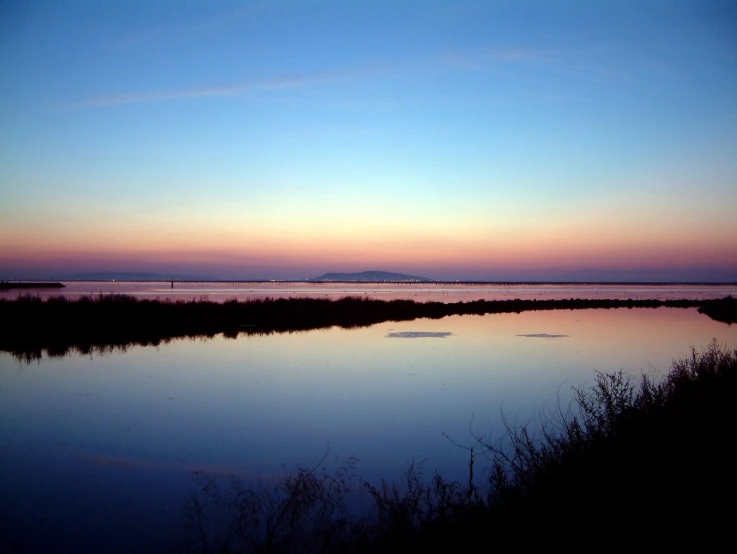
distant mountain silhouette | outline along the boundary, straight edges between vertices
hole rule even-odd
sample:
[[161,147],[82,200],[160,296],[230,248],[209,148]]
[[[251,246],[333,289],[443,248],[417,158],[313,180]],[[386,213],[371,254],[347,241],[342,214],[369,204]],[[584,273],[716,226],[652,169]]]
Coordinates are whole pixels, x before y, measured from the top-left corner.
[[213,276],[190,275],[179,275],[136,272],[87,272],[68,276],[61,280],[74,280],[107,281],[117,280],[128,281],[165,281],[169,280],[182,281],[212,281],[216,280]]
[[433,279],[423,277],[383,271],[365,271],[354,273],[344,273],[338,272],[330,273],[326,273],[318,277],[308,279],[308,281],[329,281],[352,282],[394,282],[398,281],[407,282],[432,282]]

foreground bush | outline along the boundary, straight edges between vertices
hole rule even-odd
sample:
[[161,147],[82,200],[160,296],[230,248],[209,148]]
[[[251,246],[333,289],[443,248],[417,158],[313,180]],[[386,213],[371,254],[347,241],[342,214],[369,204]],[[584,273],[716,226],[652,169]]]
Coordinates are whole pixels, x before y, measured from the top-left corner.
[[[204,476],[204,491],[190,502],[185,536],[179,552],[377,552],[491,550],[504,546],[561,545],[572,549],[651,548],[696,546],[709,549],[722,540],[731,540],[737,479],[732,454],[735,435],[737,388],[737,352],[713,342],[701,353],[692,348],[691,356],[674,361],[669,374],[657,380],[644,375],[637,380],[622,373],[598,374],[594,387],[576,390],[571,407],[550,413],[537,428],[507,426],[503,439],[493,443],[475,435],[470,450],[468,483],[449,482],[436,475],[429,483],[422,480],[416,466],[410,466],[402,483],[363,484],[373,504],[369,514],[349,514],[348,499],[357,486],[347,466],[330,473],[316,468],[300,471],[269,488],[249,489],[234,481],[227,488]],[[487,461],[485,485],[477,488],[474,477],[482,461]]]

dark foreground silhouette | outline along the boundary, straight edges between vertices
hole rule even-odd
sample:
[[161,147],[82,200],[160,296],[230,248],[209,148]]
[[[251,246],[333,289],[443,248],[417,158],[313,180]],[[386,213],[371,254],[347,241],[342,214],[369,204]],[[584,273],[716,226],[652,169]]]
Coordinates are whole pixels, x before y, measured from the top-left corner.
[[[713,342],[702,352],[674,362],[669,374],[661,379],[626,377],[622,372],[598,375],[594,387],[574,390],[574,403],[546,415],[538,426],[507,427],[505,437],[493,443],[471,433],[469,451],[469,478],[467,483],[450,482],[437,475],[430,481],[422,479],[415,464],[410,466],[402,483],[360,484],[350,478],[350,463],[334,472],[320,472],[320,468],[300,469],[277,483],[259,488],[249,487],[234,479],[226,485],[200,473],[202,489],[186,506],[186,522],[176,552],[309,552],[488,552],[509,547],[575,551],[663,551],[667,548],[713,551],[733,536],[737,482],[732,453],[737,421],[737,352]],[[346,498],[356,486],[368,492],[373,506],[359,518],[348,514]]]
[[15,300],[0,300],[0,349],[28,361],[40,358],[45,350],[49,356],[63,356],[72,350],[84,354],[137,345],[156,345],[176,338],[212,336],[221,333],[228,337],[237,337],[240,333],[253,334],[299,331],[336,326],[347,328],[365,326],[387,321],[405,321],[420,318],[440,318],[450,315],[516,313],[530,310],[695,307],[712,318],[729,323],[737,321],[737,300],[730,297],[718,300],[528,300],[482,301],[451,303],[429,302],[420,303],[409,300],[394,300],[388,301],[349,297],[336,300],[307,298],[251,300],[242,302],[234,300],[222,303],[202,300],[180,301],[138,299],[128,295],[101,295],[73,300],[57,297],[42,300],[37,297],[25,296]]

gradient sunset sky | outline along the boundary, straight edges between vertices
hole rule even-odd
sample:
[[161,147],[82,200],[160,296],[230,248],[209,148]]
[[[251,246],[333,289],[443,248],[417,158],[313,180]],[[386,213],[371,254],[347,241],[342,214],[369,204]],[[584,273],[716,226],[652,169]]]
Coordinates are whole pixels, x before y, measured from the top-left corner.
[[737,7],[733,1],[438,1],[182,0],[148,1],[0,0],[0,278],[52,277],[94,270],[208,275],[226,279],[300,279],[331,271],[387,270],[450,280],[737,281]]

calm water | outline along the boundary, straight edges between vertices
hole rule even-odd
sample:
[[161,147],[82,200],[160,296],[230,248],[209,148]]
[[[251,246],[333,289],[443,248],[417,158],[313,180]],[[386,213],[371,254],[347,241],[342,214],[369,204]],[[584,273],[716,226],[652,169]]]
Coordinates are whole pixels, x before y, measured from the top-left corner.
[[[674,357],[687,355],[690,344],[701,348],[714,339],[737,347],[737,328],[710,320],[693,309],[654,309],[560,311],[472,316],[382,324],[355,330],[334,329],[275,335],[176,341],[157,348],[136,347],[102,356],[51,358],[26,366],[4,352],[0,358],[0,551],[37,552],[125,552],[163,549],[182,520],[182,504],[197,487],[191,472],[202,468],[214,475],[236,474],[247,480],[270,480],[298,464],[313,466],[329,448],[331,457],[358,457],[358,472],[364,480],[398,479],[411,460],[423,460],[428,476],[436,469],[448,478],[465,478],[467,454],[448,442],[443,431],[460,443],[470,443],[469,424],[487,436],[501,432],[500,413],[521,423],[535,416],[541,407],[570,399],[570,387],[594,383],[595,371],[663,374]],[[561,335],[556,338],[523,335]]]
[[220,302],[232,299],[246,300],[251,298],[306,297],[324,297],[337,298],[351,295],[382,299],[409,299],[420,301],[456,302],[460,301],[522,299],[566,299],[573,298],[596,299],[707,299],[722,298],[728,295],[737,296],[737,282],[730,285],[655,285],[547,284],[381,284],[343,283],[286,283],[272,282],[250,283],[175,283],[173,289],[170,283],[154,282],[75,282],[64,282],[66,288],[28,291],[13,290],[0,293],[0,298],[12,298],[29,293],[43,297],[63,295],[72,298],[93,294],[123,293],[143,298],[166,298],[190,300],[204,298]]

